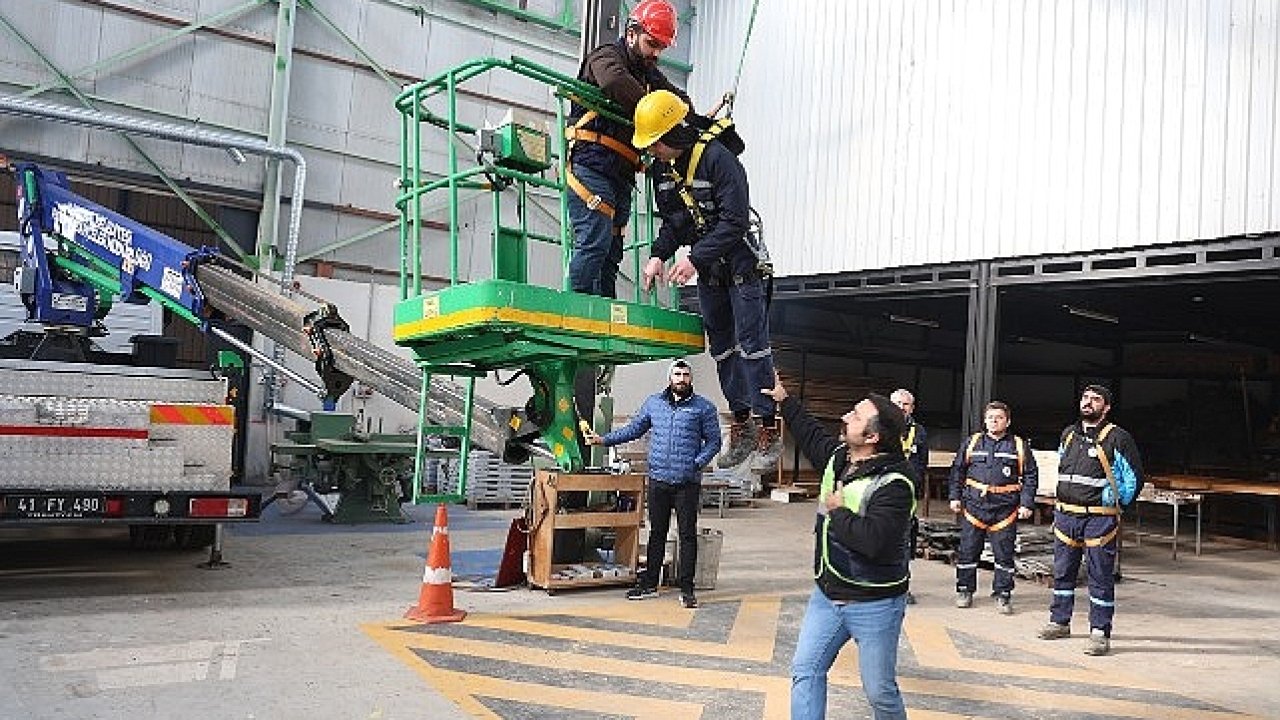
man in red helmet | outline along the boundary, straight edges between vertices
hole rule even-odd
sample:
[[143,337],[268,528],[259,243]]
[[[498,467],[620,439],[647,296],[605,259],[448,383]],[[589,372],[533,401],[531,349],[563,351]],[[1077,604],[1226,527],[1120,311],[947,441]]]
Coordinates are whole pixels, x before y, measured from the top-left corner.
[[[630,212],[635,173],[640,169],[639,154],[630,143],[631,127],[608,120],[575,103],[570,114],[570,126],[565,132],[571,144],[567,180],[571,192],[567,203],[575,237],[569,272],[573,291],[616,298],[616,281],[623,252],[623,232]],[[577,78],[601,88],[604,95],[621,106],[621,115],[630,119],[640,98],[652,90],[669,89],[688,101],[688,96],[673,85],[657,68],[659,55],[676,41],[677,13],[667,0],[641,0],[630,13],[621,37],[588,53],[581,66]]]

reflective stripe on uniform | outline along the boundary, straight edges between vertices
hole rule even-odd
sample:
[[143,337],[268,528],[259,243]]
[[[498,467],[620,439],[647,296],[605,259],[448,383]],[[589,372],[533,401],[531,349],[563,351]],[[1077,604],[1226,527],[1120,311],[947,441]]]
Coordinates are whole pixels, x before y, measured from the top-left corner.
[[1066,545],[1076,548],[1089,547],[1098,547],[1106,544],[1116,537],[1118,530],[1118,526],[1103,536],[1098,538],[1089,538],[1082,541],[1075,540],[1066,535],[1055,526],[1053,530],[1055,537]]
[[983,495],[989,493],[1002,494],[1022,491],[1022,485],[1019,483],[999,485],[989,485],[975,480],[971,478],[966,478],[965,484],[980,490]]
[[1009,516],[993,524],[987,524],[973,516],[968,510],[964,510],[964,517],[974,526],[988,532],[996,532],[1012,525],[1017,520],[1017,508]]
[[1085,506],[1059,502],[1055,506],[1057,510],[1078,515],[1119,515],[1119,509],[1113,506]]

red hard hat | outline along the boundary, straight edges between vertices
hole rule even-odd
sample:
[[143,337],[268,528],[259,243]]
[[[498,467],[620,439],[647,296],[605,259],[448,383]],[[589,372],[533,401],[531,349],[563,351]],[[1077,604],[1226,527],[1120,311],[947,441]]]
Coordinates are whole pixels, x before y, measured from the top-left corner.
[[640,26],[646,33],[665,46],[670,46],[674,44],[677,30],[677,14],[675,8],[666,0],[642,0],[633,9],[629,17],[630,23]]

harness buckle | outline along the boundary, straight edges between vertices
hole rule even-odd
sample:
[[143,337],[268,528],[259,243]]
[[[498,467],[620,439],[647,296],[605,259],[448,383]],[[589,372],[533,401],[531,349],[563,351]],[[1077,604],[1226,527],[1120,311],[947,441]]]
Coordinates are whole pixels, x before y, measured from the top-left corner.
[[589,210],[595,211],[599,206],[603,200],[599,194],[594,195],[586,201],[586,205]]

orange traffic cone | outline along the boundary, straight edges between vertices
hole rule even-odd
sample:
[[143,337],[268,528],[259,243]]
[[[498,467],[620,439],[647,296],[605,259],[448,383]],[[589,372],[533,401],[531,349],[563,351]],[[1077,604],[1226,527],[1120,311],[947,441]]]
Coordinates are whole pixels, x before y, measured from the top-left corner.
[[426,562],[418,603],[404,614],[406,618],[425,623],[457,622],[465,618],[466,612],[453,607],[452,577],[448,533],[447,509],[442,503],[437,510]]

